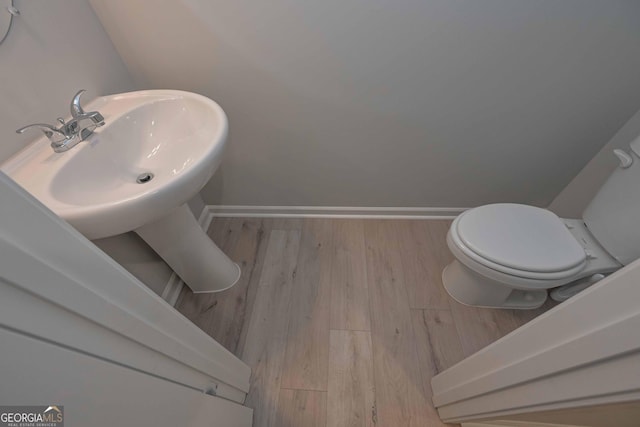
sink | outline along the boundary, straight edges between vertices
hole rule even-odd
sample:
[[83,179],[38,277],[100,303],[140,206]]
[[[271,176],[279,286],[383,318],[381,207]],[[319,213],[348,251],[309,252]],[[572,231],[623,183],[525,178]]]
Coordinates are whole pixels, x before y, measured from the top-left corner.
[[[2,165],[1,169],[28,191],[90,239],[98,239],[130,231],[165,214],[171,209],[183,204],[201,189],[219,165],[227,134],[227,118],[218,104],[200,95],[177,91],[142,91],[98,98],[87,105],[87,109],[100,111],[105,118],[106,125],[97,129],[91,137],[65,153],[53,153],[44,136]],[[136,177],[145,172],[151,172],[155,177],[145,184],[136,184]]]
[[156,250],[195,292],[207,292],[223,290],[235,283],[239,276],[239,268],[228,259],[203,232],[185,203],[199,192],[219,166],[226,141],[228,126],[226,115],[219,105],[206,97],[188,92],[168,90],[149,90],[100,97],[87,104],[87,109],[99,111],[107,123],[86,140],[64,153],[54,153],[49,146],[48,140],[43,136],[1,165],[0,169],[52,210],[91,240],[135,231]]

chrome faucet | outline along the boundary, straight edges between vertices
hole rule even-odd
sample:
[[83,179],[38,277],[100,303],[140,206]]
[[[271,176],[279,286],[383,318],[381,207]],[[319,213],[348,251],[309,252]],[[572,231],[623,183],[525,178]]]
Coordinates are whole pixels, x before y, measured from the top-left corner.
[[[64,152],[72,148],[80,142],[86,140],[93,132],[97,128],[105,124],[103,115],[97,111],[89,112],[85,112],[81,105],[80,98],[85,91],[84,89],[77,92],[73,98],[70,106],[70,110],[72,117],[67,123],[61,118],[56,119],[61,126],[55,127],[51,125],[38,123],[27,125],[15,131],[20,134],[31,128],[36,128],[42,131],[49,140],[52,148],[57,153]],[[89,124],[83,125],[88,120]]]

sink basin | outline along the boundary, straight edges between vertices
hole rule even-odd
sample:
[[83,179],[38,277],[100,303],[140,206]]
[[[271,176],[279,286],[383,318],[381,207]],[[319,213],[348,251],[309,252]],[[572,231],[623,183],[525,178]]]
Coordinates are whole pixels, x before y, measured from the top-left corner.
[[[220,106],[208,98],[188,92],[160,90],[137,92],[101,97],[88,104],[86,109],[100,111],[105,118],[106,125],[100,128],[87,140],[65,153],[53,153],[44,136],[2,165],[2,170],[33,195],[90,239],[104,238],[133,230],[164,215],[170,210],[184,203],[198,192],[211,177],[219,165],[227,134],[227,118]],[[154,178],[143,184],[136,183],[137,177],[144,173],[152,173]]]
[[87,111],[99,111],[104,117],[105,125],[99,128],[87,139],[64,153],[54,153],[44,135],[1,165],[0,169],[52,210],[91,240],[135,231],[157,251],[195,292],[220,291],[236,280],[240,270],[210,241],[184,203],[200,191],[219,166],[228,131],[226,114],[217,103],[203,96],[187,92],[168,90],[150,90],[99,97],[85,106]]

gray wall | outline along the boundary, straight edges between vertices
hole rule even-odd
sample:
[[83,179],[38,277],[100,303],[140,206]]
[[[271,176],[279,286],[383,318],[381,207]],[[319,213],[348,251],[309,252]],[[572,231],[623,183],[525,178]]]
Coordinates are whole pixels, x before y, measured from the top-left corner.
[[399,0],[329,0],[321,1],[275,0],[267,2],[198,0],[157,0],[151,9],[145,0],[90,0],[132,74],[143,86],[184,89],[202,93],[218,101],[229,115],[231,128],[230,144],[222,169],[202,193],[206,203],[252,205],[423,206],[465,207],[500,201],[522,202],[546,206],[640,106],[640,2],[624,0]]
[[16,134],[15,129],[27,124],[37,122],[55,123],[56,117],[68,115],[71,98],[79,88],[88,89],[87,98],[111,93],[124,92],[134,88],[132,79],[88,3],[84,0],[48,0],[44,1],[20,1],[16,3],[22,14],[15,19],[8,37],[0,47],[0,153],[0,162],[5,160],[35,138],[35,133]]
[[613,170],[620,164],[617,158],[613,155],[612,150],[618,148],[629,150],[628,144],[640,135],[640,110],[624,125],[602,149],[558,195],[548,207],[561,217],[580,218],[584,210]]
[[[17,1],[16,5],[22,14],[15,19],[10,33],[0,49],[0,163],[21,149],[36,137],[35,132],[17,136],[14,130],[23,125],[36,122],[54,123],[57,116],[67,116],[71,97],[79,88],[88,89],[88,98],[106,94],[130,91],[135,88],[134,82],[90,6],[86,0],[49,0],[45,1]],[[172,271],[139,237],[131,233],[97,242],[98,246],[156,292],[161,292]]]

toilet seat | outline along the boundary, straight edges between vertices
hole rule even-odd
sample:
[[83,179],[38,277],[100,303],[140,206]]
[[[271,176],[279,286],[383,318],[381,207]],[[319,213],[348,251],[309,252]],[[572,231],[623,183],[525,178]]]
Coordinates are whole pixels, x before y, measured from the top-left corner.
[[495,204],[483,206],[469,210],[457,217],[450,229],[451,240],[464,255],[490,269],[519,278],[554,281],[572,277],[585,267],[587,259],[584,249],[568,230],[562,220],[548,210],[525,205],[511,204]]
[[466,211],[455,219],[447,234],[447,244],[455,259],[442,271],[443,287],[451,297],[460,303],[472,306],[508,309],[532,309],[541,306],[547,298],[547,290],[599,273],[605,274],[619,269],[621,265],[603,248],[581,219],[560,219],[548,210],[522,205],[499,204],[484,206]]

